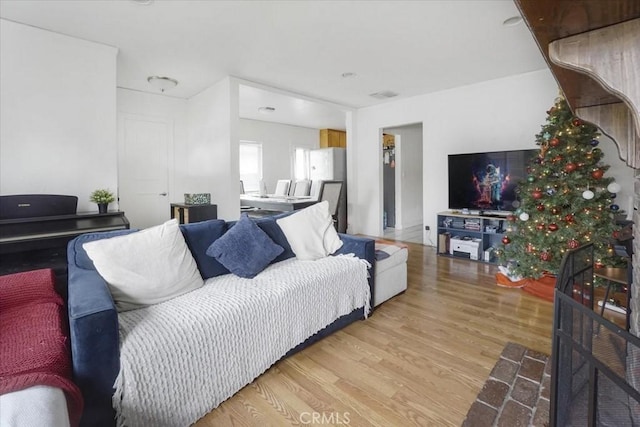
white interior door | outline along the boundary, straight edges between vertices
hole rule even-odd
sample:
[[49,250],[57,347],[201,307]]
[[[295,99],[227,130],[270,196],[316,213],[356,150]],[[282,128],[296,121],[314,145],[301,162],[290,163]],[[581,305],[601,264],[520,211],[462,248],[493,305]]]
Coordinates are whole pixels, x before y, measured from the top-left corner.
[[170,218],[170,211],[168,191],[169,149],[173,133],[172,121],[164,118],[143,116],[123,113],[119,118],[120,130],[118,155],[119,181],[119,206],[129,220],[132,228],[144,228],[160,224]]

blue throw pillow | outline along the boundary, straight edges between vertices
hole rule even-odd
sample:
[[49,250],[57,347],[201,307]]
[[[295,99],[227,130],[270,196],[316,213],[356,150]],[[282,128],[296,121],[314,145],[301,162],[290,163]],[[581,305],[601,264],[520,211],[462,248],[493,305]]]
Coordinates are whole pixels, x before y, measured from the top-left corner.
[[198,268],[204,280],[209,278],[230,273],[227,269],[214,258],[207,256],[206,252],[210,245],[224,234],[227,229],[226,222],[221,219],[216,219],[179,225],[187,244],[196,262]]
[[229,229],[224,235],[213,242],[206,251],[207,255],[215,258],[225,267],[237,276],[245,278],[253,278],[265,268],[279,255],[284,251],[282,247],[273,242],[269,236],[262,230],[244,213],[238,222]]
[[285,235],[277,223],[275,219],[282,215],[275,216],[264,218],[259,218],[254,220],[257,226],[265,232],[277,245],[281,246],[285,250],[272,262],[278,262],[295,256]]

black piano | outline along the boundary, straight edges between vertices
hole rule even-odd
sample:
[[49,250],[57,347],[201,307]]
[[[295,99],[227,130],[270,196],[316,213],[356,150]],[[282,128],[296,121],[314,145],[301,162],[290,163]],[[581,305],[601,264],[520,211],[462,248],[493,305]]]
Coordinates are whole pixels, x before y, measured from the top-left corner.
[[74,196],[33,194],[34,195],[12,195],[0,196],[0,275],[8,274],[42,268],[52,268],[55,272],[60,286],[66,288],[67,263],[66,250],[68,242],[80,234],[91,232],[128,229],[129,223],[123,212],[93,213],[76,213],[78,197]]

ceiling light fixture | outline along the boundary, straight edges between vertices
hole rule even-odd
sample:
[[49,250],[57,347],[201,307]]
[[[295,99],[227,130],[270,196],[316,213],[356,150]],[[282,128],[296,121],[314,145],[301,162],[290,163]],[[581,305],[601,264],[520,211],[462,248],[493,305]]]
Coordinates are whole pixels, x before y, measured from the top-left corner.
[[398,93],[388,90],[384,90],[386,91],[382,91],[370,94],[369,96],[373,97],[377,99],[384,99],[391,98],[399,95],[398,94]]
[[149,83],[153,86],[157,88],[162,92],[172,89],[177,86],[178,82],[177,80],[172,78],[161,76],[149,76],[147,79]]
[[276,110],[274,107],[266,106],[262,107],[259,107],[258,110],[260,113],[265,114],[269,114],[275,112]]
[[515,26],[522,22],[522,17],[520,16],[513,16],[503,21],[503,26]]
[[353,72],[345,72],[340,75],[344,78],[352,78],[357,76],[357,74]]
[[155,0],[129,0],[132,2],[141,5],[150,5]]

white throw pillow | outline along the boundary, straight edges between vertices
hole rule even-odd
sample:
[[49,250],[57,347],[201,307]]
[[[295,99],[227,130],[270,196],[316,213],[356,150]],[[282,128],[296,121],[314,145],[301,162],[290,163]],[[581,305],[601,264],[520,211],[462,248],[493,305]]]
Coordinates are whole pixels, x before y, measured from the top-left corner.
[[329,211],[329,205],[328,201],[322,201],[288,216],[275,220],[285,235],[296,257],[301,260],[314,260],[322,258],[337,251],[343,244],[336,231],[333,225],[333,220]]
[[96,269],[108,284],[118,311],[126,311],[162,302],[203,286],[203,280],[192,255],[179,228],[177,220],[173,219],[161,225],[149,228],[130,234],[84,243],[83,247],[94,264]]

